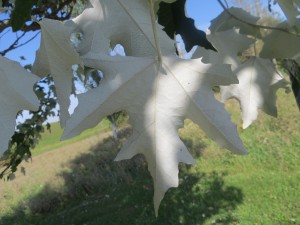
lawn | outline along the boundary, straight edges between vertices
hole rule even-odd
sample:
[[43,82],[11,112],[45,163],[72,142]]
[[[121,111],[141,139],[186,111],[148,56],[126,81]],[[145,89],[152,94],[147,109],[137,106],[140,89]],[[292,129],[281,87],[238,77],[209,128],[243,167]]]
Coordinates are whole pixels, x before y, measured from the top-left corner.
[[161,205],[158,218],[154,217],[152,181],[142,156],[138,156],[133,159],[118,163],[112,160],[130,133],[130,128],[123,128],[119,133],[119,143],[113,140],[107,121],[88,131],[72,140],[58,142],[61,132],[54,124],[51,134],[46,134],[35,152],[32,163],[22,163],[27,175],[17,172],[15,180],[8,182],[1,182],[0,189],[0,225],[23,225],[27,224],[44,225],[84,225],[119,225],[145,225],[156,224],[161,225],[176,224],[197,225],[204,224],[279,225],[300,224],[300,124],[300,115],[291,93],[287,94],[281,91],[278,103],[278,118],[273,118],[261,113],[258,120],[246,130],[242,130],[241,125],[239,107],[235,101],[231,100],[225,105],[232,115],[232,120],[238,124],[238,130],[249,153],[245,156],[238,156],[220,148],[204,135],[202,131],[189,120],[185,120],[185,127],[179,131],[182,139],[191,151],[196,160],[196,164],[192,166],[180,165],[180,187],[168,191]]

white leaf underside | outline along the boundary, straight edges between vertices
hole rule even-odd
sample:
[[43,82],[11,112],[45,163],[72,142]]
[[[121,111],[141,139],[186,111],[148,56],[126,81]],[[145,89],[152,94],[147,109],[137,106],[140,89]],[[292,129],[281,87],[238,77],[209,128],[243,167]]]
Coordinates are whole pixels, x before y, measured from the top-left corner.
[[300,14],[300,0],[276,0],[279,5],[283,11],[287,18],[290,25],[294,26],[296,24],[297,18]]
[[[160,26],[152,23],[155,19],[153,9],[149,9],[152,4],[145,0],[92,0],[91,6],[75,19],[66,23],[66,26],[83,33],[83,38],[78,49],[81,59],[85,66],[103,71],[104,77],[98,88],[78,96],[79,104],[74,113],[67,122],[63,138],[69,138],[79,134],[86,129],[95,126],[100,120],[114,112],[124,110],[128,112],[133,129],[133,134],[117,156],[116,160],[128,159],[139,153],[144,154],[147,160],[149,170],[153,178],[155,187],[154,202],[156,214],[161,200],[168,188],[178,186],[178,162],[193,163],[193,160],[188,151],[178,136],[178,129],[182,126],[184,118],[190,118],[202,128],[206,133],[222,147],[227,148],[233,152],[242,154],[246,152],[236,130],[222,104],[215,99],[211,88],[216,85],[228,85],[237,82],[228,65],[205,65],[199,60],[182,60],[175,56],[174,42],[162,31]],[[127,56],[123,57],[118,56],[114,57],[109,56],[109,49],[116,44],[122,44]]]
[[286,87],[287,83],[279,73],[272,62],[270,60],[266,59],[257,58],[253,57],[248,60],[235,70],[235,72],[239,81],[239,84],[233,84],[229,86],[225,87],[221,87],[222,102],[230,98],[234,98],[238,99],[241,105],[243,124],[244,129],[248,127],[258,116],[258,109],[261,108],[268,114],[272,116],[277,116],[276,102],[276,91],[280,88]]
[[198,47],[193,55],[193,58],[202,58],[203,63],[222,64],[230,64],[233,71],[240,65],[240,60],[237,54],[242,52],[256,41],[250,38],[249,39],[246,35],[242,35],[239,33],[239,29],[234,28],[229,30],[212,33],[207,35],[208,40],[211,42],[218,52],[210,50],[206,50],[202,47]]
[[219,52],[208,51],[202,48],[198,48],[193,56],[194,57],[203,57],[202,61],[206,63],[221,63],[230,64],[233,71],[236,75],[240,83],[227,86],[221,86],[222,101],[232,98],[238,99],[241,105],[242,112],[243,126],[244,129],[248,127],[258,116],[258,109],[261,108],[268,114],[273,116],[277,116],[276,101],[276,92],[279,87],[284,87],[287,83],[278,72],[272,62],[266,59],[252,58],[242,64],[241,63],[238,57],[238,52],[241,52],[254,43],[254,40],[240,34],[237,29],[230,30],[208,34],[208,38]]
[[[291,58],[295,59],[299,64],[300,62],[300,37],[293,34],[286,33],[281,31],[273,30],[263,39],[264,43],[264,45],[260,54],[260,57],[273,58]],[[280,24],[277,26],[288,30],[290,28],[286,22],[284,22]],[[296,24],[299,29],[300,27],[300,19],[297,19]]]
[[139,153],[144,154],[148,163],[148,167],[154,181],[155,189],[154,201],[156,212],[167,188],[178,186],[178,170],[177,166],[179,162],[192,163],[193,161],[186,148],[178,136],[177,130],[182,126],[183,118],[190,118],[195,122],[213,139],[221,146],[227,148],[236,153],[242,153],[246,152],[236,132],[236,128],[230,121],[229,116],[224,109],[222,104],[215,100],[211,87],[217,84],[227,85],[236,81],[232,75],[229,66],[218,66],[212,67],[203,64],[198,60],[184,61],[172,56],[163,58],[163,63],[161,69],[154,58],[131,58],[127,57],[115,59],[103,59],[98,55],[90,57],[82,61],[91,68],[102,69],[109,73],[109,69],[114,70],[115,77],[107,77],[98,88],[86,94],[79,95],[79,105],[74,114],[67,123],[63,138],[69,138],[77,135],[84,130],[96,125],[107,115],[120,110],[126,110],[130,117],[130,122],[133,127],[133,134],[118,155],[116,160],[128,159]]
[[58,97],[58,102],[60,106],[60,125],[64,129],[66,121],[69,117],[68,109],[70,104],[70,100],[69,97],[72,91],[72,86],[73,74],[72,65],[78,64],[81,65],[80,59],[78,54],[74,49],[71,44],[70,39],[71,34],[73,31],[73,27],[66,26],[65,23],[59,21],[44,19],[40,22],[41,30],[42,30],[41,41],[40,47],[36,54],[36,59],[33,65],[32,71],[38,75],[42,77],[46,76],[49,74],[52,76],[55,84],[57,97]]
[[[245,21],[252,24],[256,24],[259,19],[258,17],[255,17],[251,15],[251,14],[240,8],[239,8],[232,7],[227,9],[227,11],[225,10],[217,17],[211,21],[211,26],[210,24],[209,30],[213,33],[224,31],[234,28],[239,28],[241,34],[250,35],[258,38],[261,36],[259,28],[252,26],[251,26],[244,22]],[[234,15],[236,17],[234,17],[230,15]]]
[[[78,51],[81,55],[89,53],[99,53],[108,54],[110,48],[112,48],[117,44],[121,44],[126,51],[126,55],[139,57],[154,56],[157,52],[151,21],[151,16],[149,10],[149,6],[146,0],[117,0],[113,1],[105,0],[101,1],[97,0],[91,0],[92,7],[87,9],[79,16],[68,23],[71,26],[77,26],[77,30],[82,31],[84,37],[79,46]],[[170,54],[174,52],[174,46],[172,42],[165,33],[160,32],[158,33],[161,45],[161,52],[165,54]],[[159,24],[157,29],[160,29]]]
[[0,91],[0,122],[1,126],[0,133],[0,156],[8,147],[8,142],[10,138],[13,134],[15,130],[16,120],[16,114],[21,110],[37,110],[39,106],[39,102],[33,91],[33,87],[35,83],[39,81],[38,77],[28,72],[16,62],[12,61],[0,56],[0,82],[1,86]]

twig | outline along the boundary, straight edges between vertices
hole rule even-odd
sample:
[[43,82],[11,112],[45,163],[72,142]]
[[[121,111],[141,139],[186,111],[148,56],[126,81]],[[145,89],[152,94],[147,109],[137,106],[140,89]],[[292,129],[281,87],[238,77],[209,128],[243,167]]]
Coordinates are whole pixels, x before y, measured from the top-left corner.
[[283,28],[277,27],[273,27],[261,25],[250,23],[249,22],[242,19],[236,16],[229,11],[226,7],[221,0],[217,0],[218,2],[224,10],[225,11],[232,17],[250,26],[256,27],[262,29],[275,30],[287,33],[292,35],[299,36],[300,38],[300,34],[298,34],[291,32],[288,30]]
[[4,37],[8,32],[9,34],[9,30],[8,30],[0,36],[0,39]]
[[227,0],[224,0],[225,4],[226,4],[226,8],[229,8],[229,4],[228,4]]
[[27,33],[25,32],[23,32],[21,36],[17,37],[17,39],[6,49],[1,52],[0,51],[0,55],[5,56],[7,52],[8,53],[10,51],[23,46],[27,44],[34,39],[41,33],[39,32],[38,32],[32,37],[25,42],[21,44],[18,45],[18,43],[22,37],[25,37],[23,36]]

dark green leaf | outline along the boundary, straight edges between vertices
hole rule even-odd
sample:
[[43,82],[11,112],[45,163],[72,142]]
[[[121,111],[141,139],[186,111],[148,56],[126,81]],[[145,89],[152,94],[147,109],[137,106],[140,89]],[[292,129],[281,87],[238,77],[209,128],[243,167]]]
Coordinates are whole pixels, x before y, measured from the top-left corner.
[[15,7],[12,13],[11,18],[11,25],[14,32],[19,30],[22,29],[25,24],[25,22],[31,19],[31,11],[32,7],[34,4],[34,0],[16,0],[15,3]]
[[216,50],[208,40],[207,40],[205,32],[199,30],[195,27],[194,20],[186,17],[185,12],[185,6],[186,0],[178,0],[173,3],[169,3],[161,2],[159,6],[158,14],[158,23],[164,26],[164,30],[170,38],[174,39],[174,35],[179,34],[182,38],[185,44],[186,51],[190,51],[194,45],[198,45],[207,49]]

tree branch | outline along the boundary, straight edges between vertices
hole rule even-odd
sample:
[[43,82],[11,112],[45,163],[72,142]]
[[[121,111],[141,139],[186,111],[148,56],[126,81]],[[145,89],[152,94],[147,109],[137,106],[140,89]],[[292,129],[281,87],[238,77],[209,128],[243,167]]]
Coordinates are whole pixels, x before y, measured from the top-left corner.
[[235,19],[240,21],[248,25],[262,29],[275,30],[287,33],[292,35],[299,36],[300,38],[300,34],[295,33],[283,28],[277,27],[273,27],[261,25],[250,23],[236,16],[229,11],[226,7],[221,0],[217,0],[218,2],[224,10],[225,11],[232,17]]
[[21,35],[18,37],[17,38],[9,47],[1,52],[0,53],[1,56],[4,56],[10,51],[25,45],[27,44],[34,39],[41,33],[39,32],[38,32],[32,37],[25,42],[21,44],[18,44],[19,41],[24,37],[27,32],[23,32],[22,35]]
[[[76,3],[76,0],[64,0],[66,1],[61,1],[58,5],[55,3],[51,1],[45,1],[44,4],[38,7],[32,9],[31,14],[34,17],[38,19],[36,20],[40,20],[43,18],[47,18],[62,21],[69,19],[71,16],[73,11],[73,7],[72,3]],[[6,49],[1,52],[0,51],[0,55],[4,56],[6,54],[10,51],[22,46],[26,44],[35,38],[39,33],[35,34],[32,38],[25,42],[19,45],[18,43],[23,36],[24,36],[26,32],[31,31],[35,31],[40,30],[40,26],[37,22],[31,21],[33,22],[28,25],[25,24],[21,31],[25,32],[19,37]],[[4,32],[3,31],[11,26],[11,23],[9,19],[5,19],[1,21],[0,22],[0,33]],[[51,9],[51,13],[48,13],[48,9]],[[67,6],[66,10],[63,9]]]

